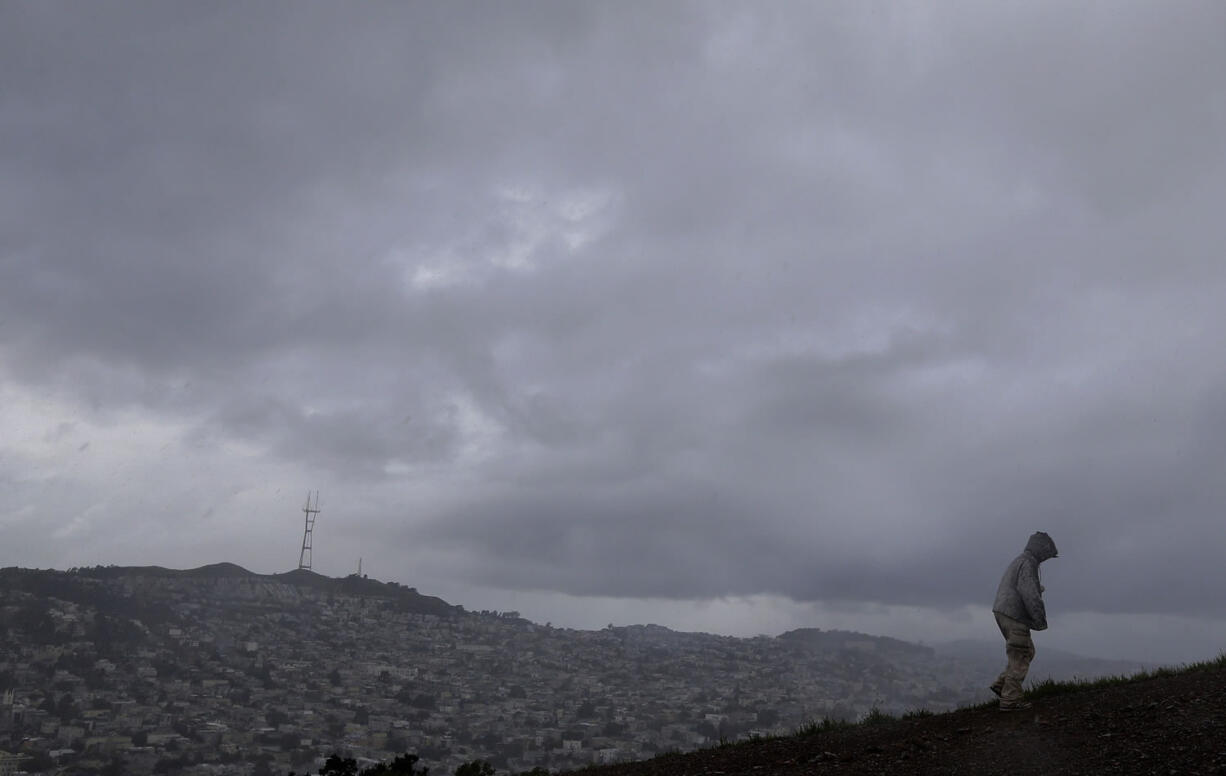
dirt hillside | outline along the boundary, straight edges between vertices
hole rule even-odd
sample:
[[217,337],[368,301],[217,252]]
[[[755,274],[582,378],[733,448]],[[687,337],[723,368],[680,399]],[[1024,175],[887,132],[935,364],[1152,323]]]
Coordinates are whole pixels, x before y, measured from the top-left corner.
[[947,714],[882,722],[790,737],[719,747],[681,755],[669,755],[646,761],[583,770],[584,776],[730,776],[734,774],[976,774],[1042,775],[1065,774],[1226,774],[1226,669],[1216,668],[1036,698],[1030,711],[1002,713],[994,708],[965,709]]

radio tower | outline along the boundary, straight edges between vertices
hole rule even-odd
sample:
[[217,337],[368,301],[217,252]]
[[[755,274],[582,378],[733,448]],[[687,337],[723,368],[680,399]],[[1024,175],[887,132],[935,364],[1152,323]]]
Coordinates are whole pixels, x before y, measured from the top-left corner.
[[302,510],[305,515],[305,526],[299,565],[299,570],[311,570],[312,560],[312,533],[316,517],[319,512],[318,503],[318,490],[314,495],[314,507],[312,507],[312,498],[309,490],[306,503]]

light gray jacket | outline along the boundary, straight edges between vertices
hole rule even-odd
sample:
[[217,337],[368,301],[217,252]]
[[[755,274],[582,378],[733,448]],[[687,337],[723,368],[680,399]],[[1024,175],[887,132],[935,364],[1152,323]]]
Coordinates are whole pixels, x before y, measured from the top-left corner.
[[1048,628],[1039,575],[1039,564],[1043,561],[1057,556],[1057,548],[1049,535],[1043,532],[1037,532],[1030,537],[1024,551],[1009,565],[1000,581],[993,606],[993,611],[1024,623],[1034,630],[1043,630]]

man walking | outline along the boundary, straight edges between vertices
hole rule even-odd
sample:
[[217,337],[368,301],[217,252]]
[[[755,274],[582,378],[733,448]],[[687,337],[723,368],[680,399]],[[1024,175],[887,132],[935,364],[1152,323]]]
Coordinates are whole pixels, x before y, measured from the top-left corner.
[[1049,535],[1043,532],[1036,532],[1030,538],[1023,552],[1011,562],[1001,579],[993,606],[995,618],[1006,643],[1007,666],[989,688],[1000,698],[1000,711],[1013,711],[1029,708],[1030,704],[1022,699],[1022,685],[1036,651],[1029,631],[1047,629],[1047,621],[1039,575],[1039,564],[1048,559],[1057,557],[1057,548]]

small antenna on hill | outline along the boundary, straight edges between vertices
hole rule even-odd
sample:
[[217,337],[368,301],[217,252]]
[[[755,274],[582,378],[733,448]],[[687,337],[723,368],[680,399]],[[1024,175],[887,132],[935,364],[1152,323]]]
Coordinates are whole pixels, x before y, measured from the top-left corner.
[[360,556],[359,560],[357,572],[357,576],[361,578],[362,572],[362,559]]
[[308,491],[306,503],[302,510],[305,515],[305,525],[299,565],[299,570],[311,570],[312,560],[312,534],[316,516],[320,511],[318,507],[319,493],[315,490],[314,499],[314,507],[312,507],[312,499],[310,491]]

